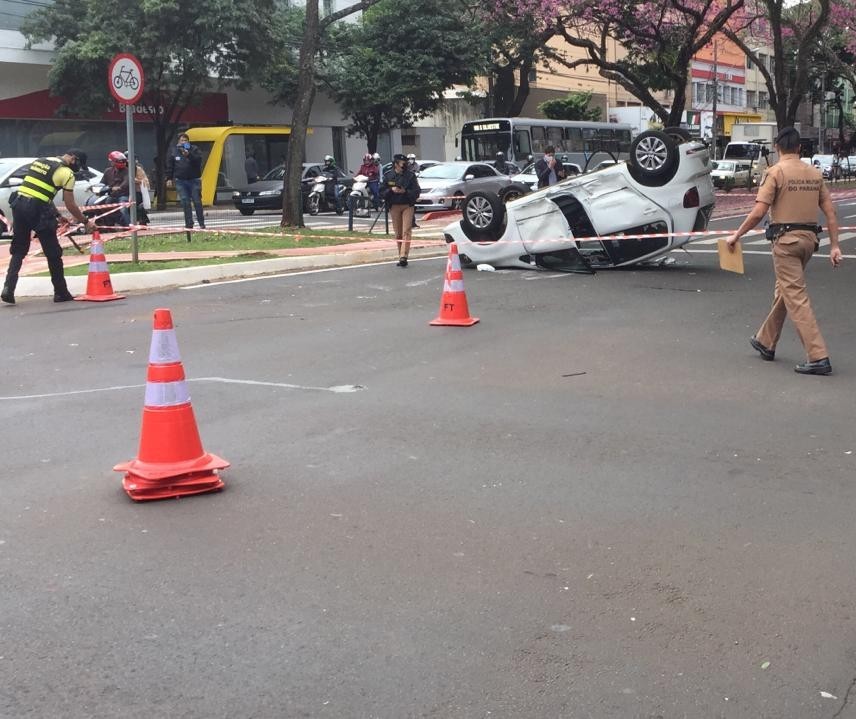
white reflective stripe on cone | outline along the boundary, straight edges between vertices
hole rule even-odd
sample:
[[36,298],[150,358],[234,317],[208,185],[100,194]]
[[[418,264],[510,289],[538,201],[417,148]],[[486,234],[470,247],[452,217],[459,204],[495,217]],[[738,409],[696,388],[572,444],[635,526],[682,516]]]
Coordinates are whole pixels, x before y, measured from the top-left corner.
[[104,254],[104,248],[103,241],[99,240],[97,241],[93,241],[91,245],[90,250],[91,254],[95,255],[96,254]]
[[464,285],[463,280],[449,280],[447,279],[444,284],[444,292],[464,292]]
[[177,381],[175,382],[147,382],[146,386],[144,403],[146,407],[166,407],[179,405],[191,402],[188,387],[186,381]]
[[152,338],[150,348],[149,362],[153,364],[164,364],[176,362],[181,362],[180,357],[176,334],[174,329],[167,330],[153,330]]
[[460,271],[462,270],[458,253],[451,253],[449,257],[449,268],[453,271]]
[[89,272],[100,272],[104,273],[108,272],[108,265],[106,261],[89,261]]

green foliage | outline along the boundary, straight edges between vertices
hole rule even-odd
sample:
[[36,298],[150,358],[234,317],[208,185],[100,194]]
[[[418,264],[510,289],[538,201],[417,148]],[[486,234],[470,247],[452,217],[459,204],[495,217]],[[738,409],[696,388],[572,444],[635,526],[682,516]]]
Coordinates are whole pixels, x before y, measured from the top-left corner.
[[31,43],[53,39],[58,50],[49,75],[51,92],[66,99],[65,112],[84,115],[102,111],[111,102],[105,79],[109,60],[118,52],[130,52],[140,59],[145,70],[146,90],[141,103],[164,107],[167,122],[178,120],[185,107],[197,103],[204,93],[223,83],[242,84],[251,66],[262,59],[268,36],[268,19],[274,8],[274,0],[57,0],[52,4],[33,13],[21,29]]
[[470,85],[481,68],[479,61],[487,56],[487,48],[483,40],[461,21],[460,8],[456,0],[425,0],[415,4],[407,0],[383,0],[366,12],[358,23],[339,24],[330,30],[323,46],[323,59],[319,74],[322,83],[351,122],[348,133],[367,137],[369,148],[373,150],[378,133],[397,127],[405,127],[433,112],[442,101],[443,92],[455,84]]
[[588,108],[593,94],[590,90],[586,92],[571,92],[564,98],[546,101],[538,105],[538,109],[547,119],[566,120],[595,121],[601,120],[601,108]]

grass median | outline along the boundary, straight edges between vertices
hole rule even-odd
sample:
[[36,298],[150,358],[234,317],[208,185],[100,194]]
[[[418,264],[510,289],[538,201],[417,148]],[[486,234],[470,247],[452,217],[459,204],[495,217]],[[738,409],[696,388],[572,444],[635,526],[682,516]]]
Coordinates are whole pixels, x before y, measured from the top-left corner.
[[[143,258],[137,263],[116,260],[116,255],[129,255],[132,251],[132,241],[130,236],[110,239],[105,242],[105,251],[111,273],[136,272],[251,261],[279,257],[273,250],[335,246],[387,239],[385,235],[339,230],[322,230],[306,229],[284,232],[278,226],[253,228],[250,234],[234,232],[193,232],[188,243],[187,233],[153,234],[141,231],[138,235],[138,251]],[[178,254],[193,252],[205,253],[210,256],[190,258],[186,257],[145,259],[147,253],[172,253]],[[71,276],[88,274],[88,265],[66,266],[66,274]],[[218,252],[229,253],[218,256]]]

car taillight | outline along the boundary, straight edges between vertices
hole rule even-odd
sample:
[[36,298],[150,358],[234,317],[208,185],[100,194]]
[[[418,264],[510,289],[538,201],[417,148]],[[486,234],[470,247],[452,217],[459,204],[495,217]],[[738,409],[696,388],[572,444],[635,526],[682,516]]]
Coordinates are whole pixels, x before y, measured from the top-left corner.
[[697,187],[693,187],[685,193],[683,200],[683,208],[689,208],[698,207],[700,204],[700,196]]

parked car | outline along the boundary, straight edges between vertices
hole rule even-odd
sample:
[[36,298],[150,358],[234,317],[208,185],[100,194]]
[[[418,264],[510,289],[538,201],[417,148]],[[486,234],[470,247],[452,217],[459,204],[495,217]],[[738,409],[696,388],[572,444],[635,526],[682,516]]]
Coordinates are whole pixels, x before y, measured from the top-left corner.
[[820,154],[815,154],[812,158],[812,164],[822,170],[823,179],[836,180],[840,179],[843,175],[839,156],[828,154],[824,155]]
[[[537,176],[535,172],[535,163],[529,163],[520,173],[510,176],[511,183],[506,187],[501,189],[499,194],[502,199],[507,202],[537,190]],[[581,173],[581,169],[578,164],[565,161],[562,163],[568,178]]]
[[[232,199],[235,206],[242,215],[251,215],[257,210],[276,210],[282,208],[282,194],[285,171],[284,165],[279,165],[271,170],[258,181],[247,186],[235,189],[232,194]],[[302,180],[311,179],[323,173],[323,163],[303,163]],[[353,178],[347,171],[337,167],[337,175],[341,178],[340,182],[349,189],[353,183]],[[302,194],[304,201],[309,191],[308,183],[302,181]]]
[[497,194],[511,183],[511,177],[500,173],[490,163],[478,162],[455,161],[437,164],[420,172],[419,179],[421,194],[416,204],[416,211],[458,209],[468,193],[480,190]]
[[719,160],[712,163],[713,167],[711,177],[714,187],[751,187],[750,174],[750,162],[733,160]]
[[[33,161],[39,158],[0,158],[0,211],[10,222],[12,215],[10,204],[10,198],[20,185]],[[92,194],[91,185],[100,184],[102,173],[90,168],[86,170],[80,170],[75,176],[74,196],[78,206],[83,206]],[[62,208],[63,204],[62,192],[58,192],[54,199],[56,205]],[[0,218],[0,235],[6,235],[8,230],[5,223]]]
[[[657,259],[691,241],[692,237],[677,234],[706,231],[714,206],[710,156],[706,144],[675,133],[644,131],[633,140],[629,160],[594,172],[585,173],[504,204],[494,193],[481,191],[468,195],[463,206],[463,218],[445,228],[446,241],[457,243],[464,264],[486,263],[496,267],[536,267],[577,272],[580,268],[619,267]],[[666,237],[634,239],[633,235],[661,233]],[[576,239],[622,234],[623,239]]]

